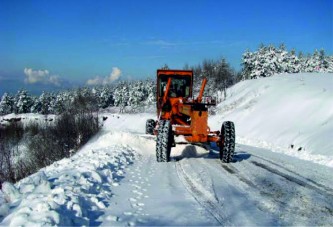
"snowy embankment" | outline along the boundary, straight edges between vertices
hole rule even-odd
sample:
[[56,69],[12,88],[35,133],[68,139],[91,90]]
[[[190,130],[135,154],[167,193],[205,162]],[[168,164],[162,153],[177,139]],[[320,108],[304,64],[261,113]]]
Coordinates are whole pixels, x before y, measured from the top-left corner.
[[[102,131],[97,135],[73,157],[61,160],[18,182],[15,186],[9,183],[3,183],[3,194],[0,190],[0,225],[8,226],[35,225],[45,226],[46,225],[60,225],[64,226],[83,225],[95,225],[99,222],[95,219],[100,216],[102,211],[108,206],[108,202],[112,195],[112,189],[118,186],[128,166],[132,164],[135,157],[148,146],[143,140],[144,139],[129,133],[115,133],[111,128],[113,127],[105,124]],[[125,127],[122,122],[119,116],[111,114],[106,124],[117,119],[118,127],[131,132],[131,126],[138,127],[138,120],[134,118],[133,123]],[[139,127],[144,127],[145,118],[142,121]],[[29,117],[35,119],[37,115]]]
[[276,75],[272,77],[253,80],[249,80],[238,83],[227,91],[227,99],[217,106],[217,114],[210,119],[210,128],[219,130],[222,121],[230,120],[235,122],[238,143],[265,148],[321,164],[333,167],[333,74],[327,73],[302,73],[300,74],[290,74]]

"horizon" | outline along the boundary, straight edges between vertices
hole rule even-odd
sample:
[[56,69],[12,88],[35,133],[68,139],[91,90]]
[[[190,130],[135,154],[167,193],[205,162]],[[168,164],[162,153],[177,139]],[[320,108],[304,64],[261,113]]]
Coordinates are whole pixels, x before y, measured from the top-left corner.
[[205,59],[217,59],[224,57],[234,70],[240,71],[241,56],[247,50],[255,51],[261,43],[278,46],[284,42],[288,50],[294,49],[298,52],[312,53],[316,50],[324,49],[327,55],[333,55],[333,5],[331,0],[316,1],[302,0],[270,2],[257,1],[253,2],[241,1],[227,2],[216,0],[193,0],[179,1],[171,0],[167,2],[146,0],[140,1],[79,1],[16,1],[2,0],[0,4],[0,94],[24,88],[32,93],[85,85],[110,84],[120,80],[154,78],[157,69],[166,64],[171,68],[183,68],[185,64],[192,66],[200,64]]

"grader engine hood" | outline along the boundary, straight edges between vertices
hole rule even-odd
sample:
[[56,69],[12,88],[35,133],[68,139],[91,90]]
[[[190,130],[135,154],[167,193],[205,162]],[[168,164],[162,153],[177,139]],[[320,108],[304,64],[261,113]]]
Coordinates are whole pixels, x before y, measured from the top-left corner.
[[190,105],[180,105],[179,108],[179,112],[182,114],[189,116],[191,115],[191,111],[192,109]]

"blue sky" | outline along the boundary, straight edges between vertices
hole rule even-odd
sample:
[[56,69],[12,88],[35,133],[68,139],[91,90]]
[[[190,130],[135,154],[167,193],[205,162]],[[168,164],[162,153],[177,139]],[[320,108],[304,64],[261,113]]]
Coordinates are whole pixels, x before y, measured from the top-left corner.
[[217,0],[109,0],[105,1],[97,0],[88,1],[84,0],[42,0],[36,1],[0,0],[0,93],[10,89],[25,87],[42,90],[60,85],[84,84],[90,79],[102,81],[106,76],[118,79],[154,77],[157,68],[167,63],[171,68],[182,68],[185,64],[196,65],[206,58],[216,59],[224,56],[235,69],[240,70],[241,55],[246,49],[255,50],[261,43],[278,45],[283,42],[289,49],[294,48],[305,53],[311,53],[316,49],[324,48],[327,54],[333,55],[333,7],[332,0],[311,0],[247,1],[235,0],[231,1]]

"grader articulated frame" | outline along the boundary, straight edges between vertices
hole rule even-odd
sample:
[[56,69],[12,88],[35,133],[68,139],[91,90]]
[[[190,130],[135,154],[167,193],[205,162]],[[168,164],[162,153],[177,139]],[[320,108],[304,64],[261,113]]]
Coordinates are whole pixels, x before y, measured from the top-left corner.
[[198,96],[195,100],[192,95],[193,89],[193,71],[189,70],[157,70],[157,121],[149,118],[146,123],[146,134],[153,134],[157,136],[156,145],[156,157],[158,162],[166,162],[170,161],[171,148],[176,146],[174,136],[178,136],[182,135],[188,143],[208,143],[213,142],[217,144],[220,149],[220,159],[224,162],[228,162],[232,161],[235,147],[235,132],[234,123],[230,121],[222,122],[221,131],[211,131],[208,125],[208,107],[216,105],[216,101],[210,97],[203,97],[205,86],[207,82],[206,78],[203,79],[200,91]]

